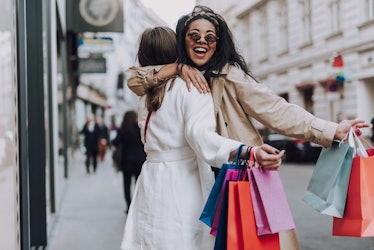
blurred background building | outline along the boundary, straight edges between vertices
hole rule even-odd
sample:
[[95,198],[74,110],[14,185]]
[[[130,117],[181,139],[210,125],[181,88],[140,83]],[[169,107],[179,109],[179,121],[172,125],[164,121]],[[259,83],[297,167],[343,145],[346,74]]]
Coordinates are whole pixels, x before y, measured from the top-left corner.
[[[46,1],[0,0],[0,115],[0,249],[25,249],[45,247],[61,205],[64,187],[69,180],[69,160],[81,146],[80,130],[90,112],[102,118],[109,127],[112,123],[118,125],[126,110],[136,109],[137,97],[127,88],[125,69],[137,63],[136,54],[139,36],[146,27],[167,24],[151,10],[142,5],[139,0],[52,0]],[[335,121],[359,117],[369,122],[374,114],[374,0],[230,0],[197,0],[196,3],[209,6],[224,16],[233,32],[239,49],[243,54],[256,78],[261,82],[270,86],[277,94],[322,118]]]

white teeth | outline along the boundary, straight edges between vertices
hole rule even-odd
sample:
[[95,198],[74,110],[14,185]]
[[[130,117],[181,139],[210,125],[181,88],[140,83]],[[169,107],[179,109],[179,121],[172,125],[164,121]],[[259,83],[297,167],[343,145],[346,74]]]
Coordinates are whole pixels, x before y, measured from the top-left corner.
[[208,49],[200,48],[195,48],[194,50],[197,52],[206,52],[207,50]]

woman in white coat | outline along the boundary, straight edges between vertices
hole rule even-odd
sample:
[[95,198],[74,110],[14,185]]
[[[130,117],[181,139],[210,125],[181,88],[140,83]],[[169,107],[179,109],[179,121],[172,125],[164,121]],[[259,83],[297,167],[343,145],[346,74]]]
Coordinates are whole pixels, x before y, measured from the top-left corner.
[[[147,90],[147,95],[141,97],[138,108],[139,124],[147,157],[136,185],[133,199],[127,219],[121,248],[128,250],[146,249],[159,250],[178,249],[193,250],[206,250],[213,249],[215,239],[209,233],[209,228],[198,220],[215,179],[209,166],[220,167],[223,163],[232,161],[241,142],[219,136],[215,131],[216,127],[212,97],[209,95],[201,96],[195,88],[190,93],[185,86],[185,82],[177,77]],[[141,66],[163,64],[173,62],[177,60],[176,39],[174,31],[166,27],[158,27],[151,29],[147,29],[142,35],[138,52],[138,58]],[[258,161],[265,168],[279,168],[284,153],[268,145],[256,147],[255,153]],[[245,148],[241,157],[245,155]]]

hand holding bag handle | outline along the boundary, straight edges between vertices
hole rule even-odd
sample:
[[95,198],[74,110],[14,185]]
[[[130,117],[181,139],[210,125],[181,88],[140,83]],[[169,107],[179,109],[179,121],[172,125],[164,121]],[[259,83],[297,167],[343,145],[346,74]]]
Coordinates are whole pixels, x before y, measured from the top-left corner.
[[354,156],[368,157],[368,154],[359,137],[353,129],[352,127],[348,133],[348,142],[350,146],[354,148]]

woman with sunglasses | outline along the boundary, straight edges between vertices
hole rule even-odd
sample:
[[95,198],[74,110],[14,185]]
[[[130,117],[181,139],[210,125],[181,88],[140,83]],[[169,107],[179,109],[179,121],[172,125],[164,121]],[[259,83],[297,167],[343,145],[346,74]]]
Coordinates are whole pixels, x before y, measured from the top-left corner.
[[[362,128],[370,126],[362,120],[343,120],[340,124],[317,118],[299,106],[290,103],[278,96],[269,88],[263,84],[259,84],[251,74],[243,58],[236,50],[231,32],[223,18],[209,8],[197,5],[191,13],[180,18],[176,27],[177,39],[178,61],[175,63],[153,67],[134,67],[130,69],[131,76],[128,81],[129,88],[138,95],[143,95],[147,86],[156,85],[161,81],[179,74],[188,83],[195,85],[200,92],[208,93],[211,89],[213,101],[218,134],[236,140],[241,141],[249,145],[261,145],[263,142],[259,133],[252,122],[252,117],[265,126],[281,134],[314,142],[325,147],[331,146],[333,140],[342,140],[351,127]],[[293,230],[280,233],[281,249],[285,250],[300,249],[294,229]]]
[[[162,250],[204,250],[213,249],[214,237],[210,235],[209,228],[199,221],[199,217],[214,182],[214,177],[209,165],[221,166],[225,162],[232,161],[241,143],[218,135],[215,131],[215,123],[212,97],[208,95],[202,96],[194,87],[189,93],[182,79],[174,78],[161,84],[148,88],[145,95],[140,99],[138,107],[138,123],[141,129],[142,140],[147,157],[137,181],[126,224],[121,249],[132,250],[142,249],[151,250],[157,249]],[[138,58],[140,65],[144,66],[175,62],[177,57],[175,32],[169,28],[163,27],[156,27],[144,31],[141,37],[138,53]],[[258,161],[266,167],[278,169],[285,151],[278,152],[275,148],[268,145],[263,145],[252,149]],[[251,147],[244,147],[240,156],[244,158]]]

